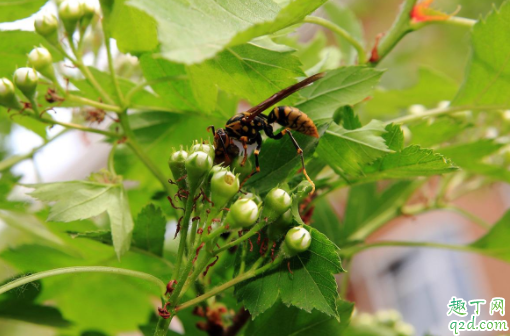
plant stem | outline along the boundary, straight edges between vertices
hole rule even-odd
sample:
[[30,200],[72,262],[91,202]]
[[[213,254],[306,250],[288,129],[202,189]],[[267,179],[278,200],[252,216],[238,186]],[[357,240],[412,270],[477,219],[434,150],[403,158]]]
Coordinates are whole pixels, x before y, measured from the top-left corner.
[[125,99],[126,104],[129,105],[133,96],[138,92],[142,90],[147,86],[149,86],[160,83],[177,80],[183,80],[187,79],[187,76],[179,75],[175,76],[168,76],[155,79],[146,81],[134,87],[126,94]]
[[50,270],[37,273],[14,280],[0,287],[0,295],[10,290],[40,279],[63,274],[78,273],[88,273],[92,272],[99,273],[106,273],[122,275],[134,277],[151,282],[157,286],[162,296],[166,290],[166,285],[159,279],[150,274],[126,269],[100,266],[79,266],[75,267],[69,267]]
[[396,123],[406,123],[426,118],[434,117],[462,111],[471,110],[504,110],[505,108],[504,106],[494,105],[493,106],[489,105],[485,106],[466,105],[464,106],[457,106],[442,108],[431,109],[420,114],[412,115],[408,115],[386,121],[385,124]]
[[181,264],[184,257],[184,254],[189,224],[193,209],[193,202],[195,190],[192,193],[191,189],[186,201],[185,210],[181,224],[180,239],[177,257],[176,266],[174,270],[174,278],[179,277]]
[[472,27],[478,22],[477,20],[466,18],[453,16],[448,19],[449,20],[440,21],[437,23],[444,23],[449,24],[466,27]]
[[111,52],[110,37],[107,32],[106,29],[103,29],[104,36],[106,49],[110,74],[114,86],[119,99],[120,104],[124,107],[126,107],[125,104],[124,96],[120,87],[118,79],[116,75],[113,60],[112,54]]
[[225,283],[194,299],[188,301],[177,307],[177,311],[179,311],[195,305],[211,297],[216,295],[237,284],[241,282],[264,273],[265,271],[277,266],[283,261],[283,256],[279,255],[273,262],[266,265],[260,268],[250,270]]
[[136,140],[135,136],[130,126],[128,117],[127,113],[123,112],[118,114],[119,120],[121,124],[127,138],[126,143],[129,148],[133,151],[144,164],[160,182],[164,190],[169,194],[171,194],[171,189],[167,179],[165,176],[140,146]]
[[479,217],[461,208],[454,205],[442,205],[437,208],[439,209],[443,209],[452,211],[457,213],[463,216],[474,223],[485,229],[490,229],[491,225]]
[[363,240],[378,229],[394,218],[395,218],[401,214],[401,209],[417,188],[418,189],[426,180],[424,178],[420,180],[416,180],[410,183],[393,202],[392,205],[380,212],[375,216],[371,218],[366,222],[357,230],[352,233],[348,238],[348,240]]
[[235,246],[241,243],[256,234],[260,230],[267,224],[264,220],[262,220],[251,228],[248,232],[237,239],[231,242],[226,244],[214,252],[214,255],[218,255],[218,254]]
[[382,39],[377,47],[377,58],[369,60],[372,64],[376,64],[380,62],[396,45],[406,34],[412,31],[410,14],[417,1],[418,0],[405,0],[398,15],[392,26]]
[[72,51],[75,57],[76,58],[74,62],[75,66],[79,69],[90,84],[101,96],[107,102],[112,105],[115,105],[115,103],[111,97],[106,93],[102,87],[97,81],[90,71],[87,66],[85,66],[81,57],[74,44],[72,36],[68,36],[69,44]]
[[358,63],[362,64],[366,62],[366,56],[365,51],[362,45],[348,32],[344,29],[337,25],[332,22],[320,17],[310,16],[306,16],[303,20],[303,22],[308,23],[319,25],[332,31],[344,39],[352,45],[356,49],[358,56]]
[[[61,122],[45,117],[40,117],[34,113],[30,113],[25,116],[27,116],[47,124],[54,125],[59,125],[69,129],[74,129],[86,132],[101,134],[109,137],[118,138],[122,136],[122,135],[115,133],[99,129],[91,128],[77,124]],[[31,111],[27,109],[26,111]]]
[[69,93],[66,97],[67,100],[98,108],[106,111],[110,111],[114,112],[119,113],[123,111],[121,108],[115,105],[106,104],[98,102],[85,98],[70,94]]
[[472,252],[476,252],[483,253],[483,251],[477,249],[470,246],[445,244],[429,242],[420,242],[398,241],[381,241],[379,242],[369,243],[344,249],[340,252],[348,256],[352,256],[362,251],[373,248],[380,247],[418,247],[435,248],[455,250],[459,251]]
[[342,275],[342,279],[340,291],[340,297],[345,300],[348,291],[350,276],[350,271],[352,263],[352,258],[345,258],[345,264],[346,272]]

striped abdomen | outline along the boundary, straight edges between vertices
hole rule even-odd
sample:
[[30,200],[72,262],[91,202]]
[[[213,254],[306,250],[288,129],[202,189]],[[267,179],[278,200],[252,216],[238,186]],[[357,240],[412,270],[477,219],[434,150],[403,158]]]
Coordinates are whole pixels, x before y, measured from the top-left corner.
[[287,106],[280,106],[273,109],[268,116],[268,122],[272,123],[276,122],[284,127],[304,134],[310,136],[318,138],[319,136],[317,128],[311,119],[303,112],[296,108]]

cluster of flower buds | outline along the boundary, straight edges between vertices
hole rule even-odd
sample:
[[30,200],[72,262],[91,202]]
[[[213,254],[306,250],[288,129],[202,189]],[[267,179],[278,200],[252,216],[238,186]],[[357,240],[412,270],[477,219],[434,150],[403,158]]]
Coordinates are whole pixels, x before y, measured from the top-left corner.
[[[71,37],[78,27],[79,27],[82,32],[88,27],[97,13],[98,9],[93,2],[85,0],[57,0],[58,10],[58,16],[67,34]],[[55,15],[47,13],[43,13],[37,17],[34,22],[35,31],[55,46],[59,45],[58,31],[59,21]]]
[[15,87],[19,89],[27,99],[31,102],[35,100],[39,77],[37,72],[54,82],[56,81],[52,57],[49,51],[43,47],[35,47],[28,55],[28,62],[31,67],[26,67],[18,68],[14,73],[12,82],[7,78],[0,78],[0,105],[4,106],[11,109],[21,110],[23,107],[15,93]]
[[[214,248],[216,239],[220,233],[238,229],[240,233],[251,228],[261,234],[267,235],[267,239],[274,243],[273,248],[281,241],[281,254],[288,259],[308,249],[312,241],[310,231],[301,226],[296,226],[291,208],[293,200],[300,201],[309,194],[311,186],[306,180],[293,189],[292,197],[284,188],[275,187],[266,194],[263,200],[257,195],[240,192],[240,174],[235,167],[240,158],[236,158],[230,168],[219,165],[213,166],[215,150],[211,144],[205,143],[196,143],[189,149],[174,150],[170,157],[168,164],[179,190],[177,197],[188,199],[183,205],[189,207],[192,203],[196,218],[207,218],[200,227],[208,228],[207,233],[218,229],[217,234],[213,234],[208,241],[208,248]],[[245,170],[243,174],[248,176],[251,171]]]

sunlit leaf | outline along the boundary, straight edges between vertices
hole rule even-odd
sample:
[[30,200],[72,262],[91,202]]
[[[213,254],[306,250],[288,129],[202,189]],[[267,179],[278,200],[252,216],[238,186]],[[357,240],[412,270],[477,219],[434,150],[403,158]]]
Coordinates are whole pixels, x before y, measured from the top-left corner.
[[256,317],[274,305],[279,297],[286,306],[291,305],[309,312],[315,309],[328,315],[338,318],[338,314],[336,302],[338,297],[336,281],[333,275],[343,271],[335,245],[329,241],[327,237],[311,227],[312,242],[308,251],[297,255],[288,261],[293,274],[289,272],[286,260],[277,269],[270,271],[255,278],[241,283],[236,288],[236,296],[242,301],[253,317]]

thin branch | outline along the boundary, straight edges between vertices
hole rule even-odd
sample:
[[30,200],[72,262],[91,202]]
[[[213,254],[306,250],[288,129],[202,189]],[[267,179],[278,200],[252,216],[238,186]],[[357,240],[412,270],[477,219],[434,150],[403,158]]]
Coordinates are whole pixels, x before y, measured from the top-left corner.
[[115,274],[134,277],[150,282],[157,286],[161,295],[164,295],[167,286],[159,279],[149,274],[141,272],[126,269],[100,266],[79,266],[75,267],[69,267],[50,270],[37,273],[31,275],[16,279],[0,287],[0,295],[10,290],[24,285],[37,280],[58,275],[76,273],[104,273]]
[[480,106],[470,105],[466,105],[464,106],[455,106],[451,107],[441,108],[432,109],[420,114],[407,115],[402,117],[397,118],[386,121],[385,124],[396,123],[405,123],[412,122],[417,120],[445,115],[456,112],[471,110],[478,110],[476,111],[485,110],[502,110],[506,109],[505,106],[495,105]]
[[370,243],[352,247],[341,250],[342,255],[352,256],[358,253],[368,249],[379,247],[415,247],[434,248],[445,249],[468,252],[481,253],[484,251],[471,247],[472,246],[446,244],[430,242],[422,242],[400,241],[380,241],[378,242]]
[[260,268],[255,270],[251,270],[245,273],[240,275],[233,279],[221,285],[214,288],[208,292],[200,296],[188,301],[177,307],[178,311],[188,308],[197,304],[211,297],[216,295],[237,284],[251,278],[261,274],[270,269],[279,265],[283,260],[282,254],[280,255],[271,263],[269,263],[264,266]]
[[366,54],[364,48],[357,39],[356,39],[348,32],[344,29],[337,25],[332,22],[320,17],[308,16],[303,19],[303,22],[308,23],[319,25],[330,30],[338,35],[342,38],[346,40],[350,45],[356,49],[358,56],[358,63],[362,64],[366,62]]
[[121,108],[115,105],[106,104],[89,99],[82,97],[77,96],[72,94],[69,94],[66,96],[66,100],[98,108],[106,111],[110,111],[118,113],[122,112]]
[[371,64],[376,64],[380,62],[396,45],[406,34],[412,31],[411,25],[411,19],[410,14],[417,1],[418,0],[405,0],[397,17],[389,31],[385,34],[378,46],[376,44],[377,57],[370,60]]

